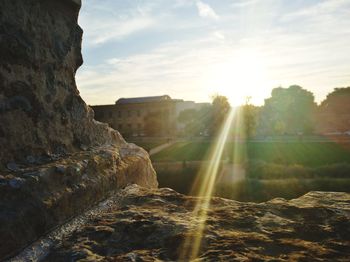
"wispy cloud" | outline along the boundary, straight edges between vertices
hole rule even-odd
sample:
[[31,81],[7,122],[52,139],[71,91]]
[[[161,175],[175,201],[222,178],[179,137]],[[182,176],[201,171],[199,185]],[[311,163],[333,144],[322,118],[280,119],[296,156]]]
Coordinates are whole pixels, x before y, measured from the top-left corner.
[[[234,83],[235,71],[221,65],[234,63],[236,53],[243,49],[258,54],[260,61],[266,68],[268,82],[259,84],[255,89],[261,103],[269,94],[272,88],[278,85],[298,84],[314,92],[318,101],[322,100],[334,87],[350,85],[350,43],[350,0],[319,1],[306,4],[276,5],[274,0],[266,1],[239,1],[234,7],[225,1],[211,1],[209,5],[201,1],[177,0],[175,4],[171,1],[161,0],[147,1],[147,6],[122,1],[110,0],[111,6],[120,3],[112,9],[103,4],[98,4],[101,13],[90,8],[85,13],[83,8],[81,21],[85,31],[84,44],[84,53],[87,63],[78,71],[77,81],[83,97],[91,104],[112,103],[121,96],[139,96],[168,94],[174,97],[203,101],[208,101],[211,94],[215,93],[223,82],[216,78],[209,79],[216,69],[225,69]],[[242,88],[237,84],[231,92],[238,95]],[[86,3],[97,3],[92,0],[86,0]],[[207,19],[198,19],[199,16]]]
[[84,42],[89,46],[99,45],[111,41],[116,41],[124,39],[139,32],[157,25],[156,17],[151,15],[151,9],[149,6],[142,8],[138,6],[133,9],[116,12],[112,9],[105,8],[98,4],[98,9],[90,8],[80,16],[79,22],[83,28],[88,28],[84,33]]
[[223,32],[219,31],[215,31],[213,34],[213,36],[217,38],[217,39],[224,40],[225,38],[225,36]]
[[198,11],[199,16],[203,17],[203,18],[218,19],[219,17],[210,5],[205,3],[201,1],[197,1],[196,4]]
[[312,19],[317,18],[321,15],[330,15],[336,12],[341,12],[349,14],[350,12],[349,8],[350,6],[350,1],[348,0],[329,0],[327,1],[321,1],[315,4],[308,7],[302,8],[301,8],[297,11],[291,13],[286,16],[286,18],[291,19],[304,17],[308,19]]
[[209,37],[205,39],[168,43],[149,52],[145,53],[132,55],[125,58],[114,58],[106,60],[104,63],[93,67],[86,67],[78,71],[77,79],[83,96],[93,104],[105,102],[113,103],[120,96],[132,96],[139,95],[146,96],[151,93],[160,95],[166,93],[174,97],[203,101],[209,100],[209,96],[216,92],[208,87],[203,76],[205,76],[209,66],[220,62],[226,54],[224,46],[221,54],[216,51],[217,40],[213,37]]
[[108,26],[102,26],[97,29],[94,36],[90,36],[95,39],[91,41],[94,44],[100,44],[112,40],[118,40],[128,36],[155,25],[155,20],[150,17],[135,17],[126,21],[122,21],[114,23],[108,23]]
[[239,1],[235,1],[230,5],[233,7],[242,8],[252,5],[256,4],[259,0],[237,0]]

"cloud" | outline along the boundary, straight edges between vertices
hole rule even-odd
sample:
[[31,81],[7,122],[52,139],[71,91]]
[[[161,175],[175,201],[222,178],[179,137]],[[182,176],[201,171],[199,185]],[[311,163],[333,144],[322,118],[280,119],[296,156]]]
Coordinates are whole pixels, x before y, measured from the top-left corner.
[[[235,55],[241,48],[256,51],[267,69],[268,78],[271,80],[269,86],[261,86],[260,97],[269,95],[270,89],[278,85],[287,86],[296,83],[314,92],[318,102],[334,87],[344,85],[349,77],[345,75],[350,69],[346,62],[349,56],[344,54],[350,52],[346,39],[334,42],[320,41],[318,34],[311,38],[305,38],[302,33],[290,35],[289,31],[270,30],[267,37],[263,35],[241,41],[235,41],[231,38],[222,41],[222,34],[226,31],[215,31],[206,38],[200,38],[163,44],[154,49],[124,57],[116,57],[107,59],[98,66],[83,68],[78,71],[77,80],[83,96],[90,103],[96,104],[103,103],[112,103],[120,97],[127,97],[168,94],[173,97],[201,101],[208,101],[210,95],[216,92],[215,82],[207,83],[213,68],[234,60]],[[255,102],[262,104],[263,100]],[[330,57],[329,50],[333,50]]]
[[152,5],[136,6],[133,8],[123,9],[120,11],[114,11],[119,9],[118,2],[113,2],[110,7],[96,3],[96,2],[91,1],[84,5],[79,19],[79,24],[84,28],[89,30],[84,30],[84,42],[89,46],[97,46],[110,41],[119,41],[125,39],[130,36],[144,30],[157,26],[157,17],[152,14]]
[[217,41],[211,36],[206,39],[194,40],[168,43],[148,52],[128,56],[123,58],[119,57],[108,59],[102,64],[93,67],[86,66],[81,68],[78,72],[77,77],[77,81],[83,97],[91,104],[108,103],[112,103],[120,97],[126,97],[168,94],[176,98],[182,98],[200,101],[208,101],[210,96],[215,91],[209,90],[205,90],[206,86],[204,78],[208,65],[213,65],[225,58],[226,49],[222,47],[222,53],[216,52]]
[[258,0],[241,0],[237,1],[234,1],[231,5],[232,7],[243,8],[256,4],[257,4]]
[[[350,0],[324,1],[305,5],[271,5],[262,1],[259,6],[254,6],[255,0],[249,1],[249,6],[254,9],[244,8],[248,2],[239,1],[243,8],[225,8],[221,3],[209,5],[200,1],[176,0],[176,6],[171,8],[162,1],[155,1],[153,6],[146,8],[128,4],[128,9],[114,8],[116,12],[108,13],[108,7],[98,14],[83,12],[84,43],[91,47],[87,53],[87,63],[78,71],[77,81],[83,97],[91,104],[112,103],[121,96],[126,97],[168,94],[175,98],[181,98],[199,101],[208,101],[218,83],[206,81],[211,69],[234,58],[233,54],[241,49],[255,50],[266,65],[272,85],[260,87],[268,95],[270,89],[278,85],[286,86],[296,83],[314,92],[318,101],[324,98],[327,93],[336,86],[349,85],[350,35],[350,8],[346,8]],[[134,42],[129,36],[145,31],[152,32],[152,43]],[[104,48],[103,42],[125,40],[124,44],[115,43],[115,48],[118,52]],[[206,20],[198,18],[195,7],[201,17],[217,20],[214,25]],[[213,8],[220,11],[220,18],[215,12]]]
[[197,1],[196,4],[198,11],[199,16],[203,17],[203,18],[218,19],[219,17],[216,13],[211,6],[201,1]]
[[289,13],[283,17],[283,20],[288,21],[297,19],[301,19],[314,20],[320,22],[325,19],[329,18],[329,16],[333,16],[338,14],[343,15],[350,16],[350,0],[330,0],[328,1],[320,1],[313,5],[306,7],[301,8],[295,12]]
[[138,17],[130,19],[125,21],[112,23],[114,22],[109,23],[108,26],[104,27],[102,31],[96,31],[97,34],[95,38],[92,42],[94,44],[100,44],[112,40],[118,40],[133,34],[150,27],[155,24],[154,18],[146,17]]
[[219,31],[215,31],[213,34],[214,37],[220,40],[224,40],[225,39],[225,35],[221,32]]

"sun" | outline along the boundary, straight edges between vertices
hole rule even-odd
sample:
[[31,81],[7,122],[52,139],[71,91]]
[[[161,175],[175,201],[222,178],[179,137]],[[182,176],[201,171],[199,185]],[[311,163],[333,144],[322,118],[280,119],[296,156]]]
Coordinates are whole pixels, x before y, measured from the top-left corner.
[[215,93],[227,96],[234,107],[245,103],[247,97],[251,97],[254,104],[262,104],[263,100],[269,93],[271,87],[268,78],[267,66],[261,54],[254,50],[248,49],[241,49],[228,56],[224,60],[214,65],[208,72],[208,79],[207,83],[212,87],[208,87]]

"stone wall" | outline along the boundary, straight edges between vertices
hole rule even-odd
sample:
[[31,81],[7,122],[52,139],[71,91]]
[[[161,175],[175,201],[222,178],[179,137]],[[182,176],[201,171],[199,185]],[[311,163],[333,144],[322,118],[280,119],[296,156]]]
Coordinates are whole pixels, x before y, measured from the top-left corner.
[[81,2],[77,0],[1,0],[0,17],[0,237],[0,260],[15,255],[19,250],[69,219],[109,196],[115,191],[129,184],[135,183],[145,187],[154,188],[158,186],[156,175],[146,151],[132,144],[127,144],[120,134],[105,124],[95,121],[92,109],[88,107],[80,96],[75,81],[75,73],[83,62],[81,52],[82,30],[77,23]]
[[109,143],[119,144],[124,142],[119,133],[98,122],[93,119],[93,112],[85,103],[80,96],[75,81],[75,73],[83,61],[81,53],[82,30],[77,23],[80,1],[52,1],[28,0],[24,1],[2,0],[0,12],[0,143],[0,158],[2,163],[13,161],[27,161],[36,157],[51,155],[60,155],[78,150],[83,146],[98,145]]

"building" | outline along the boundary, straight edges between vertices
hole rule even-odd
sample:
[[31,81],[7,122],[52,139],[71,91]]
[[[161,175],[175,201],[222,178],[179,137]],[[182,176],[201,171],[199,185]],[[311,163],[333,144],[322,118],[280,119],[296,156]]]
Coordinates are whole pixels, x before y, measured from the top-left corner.
[[178,123],[177,118],[181,111],[188,109],[197,109],[207,103],[201,103],[199,104],[192,101],[185,101],[181,99],[173,99],[167,95],[161,96],[140,97],[132,98],[121,98],[111,105],[100,105],[92,106],[95,113],[95,119],[99,121],[108,123],[113,128],[117,130],[125,136],[172,136],[177,135],[179,130],[183,129],[180,123]]
[[143,97],[131,98],[122,98],[116,101],[115,105],[105,105],[91,106],[95,112],[95,119],[99,121],[108,123],[112,128],[116,129],[124,135],[127,136],[171,136],[175,130],[174,124],[175,112],[175,103],[167,94],[162,96]]

